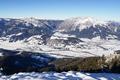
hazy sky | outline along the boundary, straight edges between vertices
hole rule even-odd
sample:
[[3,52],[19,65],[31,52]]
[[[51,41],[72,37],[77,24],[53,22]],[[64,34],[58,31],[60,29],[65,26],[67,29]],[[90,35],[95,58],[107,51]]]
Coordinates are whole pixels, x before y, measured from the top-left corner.
[[73,17],[89,16],[105,20],[115,20],[120,21],[120,0],[0,0],[0,17],[4,18],[5,17],[10,18],[10,17],[14,18],[23,17],[35,17],[40,18],[57,19],[64,19],[68,18]]

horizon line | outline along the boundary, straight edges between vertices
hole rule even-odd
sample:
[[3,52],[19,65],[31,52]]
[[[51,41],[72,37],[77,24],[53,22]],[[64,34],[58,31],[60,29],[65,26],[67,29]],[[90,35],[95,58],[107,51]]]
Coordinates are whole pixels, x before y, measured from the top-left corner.
[[120,20],[114,19],[106,19],[100,18],[89,16],[79,16],[69,17],[62,19],[64,18],[51,18],[43,17],[29,16],[25,17],[21,16],[22,17],[0,17],[0,18],[7,19],[25,19],[29,18],[27,19],[32,18],[37,19],[50,20],[64,20],[74,18],[85,18],[89,17],[93,19],[105,21],[115,21],[120,22]]

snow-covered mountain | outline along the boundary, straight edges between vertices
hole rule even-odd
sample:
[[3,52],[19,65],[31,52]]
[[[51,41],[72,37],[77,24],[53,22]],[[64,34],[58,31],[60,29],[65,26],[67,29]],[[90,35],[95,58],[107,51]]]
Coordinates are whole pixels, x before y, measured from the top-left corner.
[[[87,52],[87,56],[89,54],[95,55],[99,55],[103,53],[110,53],[109,51],[111,50],[112,51],[119,49],[119,47],[115,46],[119,44],[120,34],[120,24],[119,22],[109,21],[103,21],[97,20],[93,18],[88,17],[84,17],[84,18],[79,17],[77,18],[72,18],[64,20],[64,22],[62,22],[56,30],[57,31],[53,34],[48,42],[48,45],[50,45],[56,48],[61,48],[61,49],[73,52],[75,53],[79,53],[75,55],[78,56],[78,54],[86,55]],[[108,52],[104,52],[104,51],[108,51]],[[85,54],[81,54],[84,53],[86,53]],[[97,53],[95,52],[98,51]]]
[[71,35],[75,35],[76,37],[83,38],[87,38],[91,39],[95,37],[99,37],[98,36],[102,39],[109,39],[109,37],[114,38],[112,37],[119,39],[120,37],[120,23],[116,22],[108,21],[99,21],[89,17],[84,17],[86,18],[73,18],[65,20],[62,24],[59,25],[58,32],[59,32]]
[[[120,49],[119,44],[120,46],[120,22],[110,21],[103,21],[97,20],[93,18],[89,17],[79,17],[75,18],[72,18],[64,20],[44,20],[32,18],[16,19],[7,19],[1,18],[0,21],[0,48],[15,49],[20,50],[24,50],[42,52],[56,55],[61,57],[62,56],[72,57],[72,56],[76,57],[97,56],[102,56],[100,55],[107,53],[105,54],[111,53],[115,50],[119,50]],[[97,50],[97,54],[96,52]]]
[[33,36],[34,36],[38,35],[42,37],[40,38],[44,43],[52,34],[54,29],[56,29],[56,27],[63,21],[59,20],[41,20],[33,18],[17,19],[5,19],[1,18],[0,21],[0,36],[3,40],[3,37],[5,40],[5,38],[9,40],[10,42],[14,42],[20,40],[24,40],[24,41]]

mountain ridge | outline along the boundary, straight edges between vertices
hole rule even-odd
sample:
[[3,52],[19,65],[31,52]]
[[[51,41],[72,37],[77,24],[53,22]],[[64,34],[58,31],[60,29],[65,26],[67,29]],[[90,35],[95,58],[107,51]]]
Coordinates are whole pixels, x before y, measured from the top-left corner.
[[[69,53],[70,53],[74,56],[86,56],[87,53],[87,56],[101,55],[104,53],[112,53],[109,51],[113,51],[117,49],[119,50],[120,48],[118,47],[120,39],[120,22],[110,21],[101,21],[88,17],[83,18],[77,17],[79,18],[72,18],[64,20],[48,20],[29,18],[25,19],[8,19],[0,18],[0,48],[15,49],[24,50],[45,52],[46,53],[53,53],[59,55],[65,55],[69,56],[68,52]],[[103,53],[96,52],[98,53],[95,53],[97,50],[101,52]]]

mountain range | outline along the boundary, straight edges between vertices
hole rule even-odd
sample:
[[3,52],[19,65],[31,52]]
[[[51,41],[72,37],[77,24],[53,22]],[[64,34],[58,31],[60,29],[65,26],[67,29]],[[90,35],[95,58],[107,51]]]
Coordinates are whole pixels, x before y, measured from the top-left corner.
[[116,50],[120,49],[119,45],[120,43],[120,22],[112,21],[105,21],[97,20],[93,18],[89,17],[79,17],[75,18],[72,18],[64,20],[47,20],[31,18],[14,19],[8,18],[0,18],[0,48],[16,50],[21,50],[37,52],[42,52],[50,54],[54,56],[65,57],[81,57],[96,56],[100,56],[104,54],[106,55],[111,53]]

